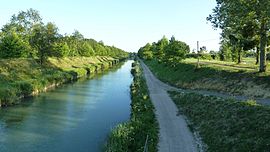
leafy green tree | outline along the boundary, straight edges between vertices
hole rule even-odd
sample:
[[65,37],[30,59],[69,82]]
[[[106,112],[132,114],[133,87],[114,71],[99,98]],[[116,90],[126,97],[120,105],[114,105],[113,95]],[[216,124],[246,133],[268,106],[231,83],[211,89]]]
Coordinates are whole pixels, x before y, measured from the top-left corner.
[[62,41],[57,42],[53,43],[52,47],[51,56],[60,57],[65,57],[69,56],[70,49],[69,48],[69,47],[66,42]]
[[78,47],[78,49],[80,56],[84,56],[89,57],[94,55],[94,51],[90,44],[88,43],[86,42],[88,41],[82,41]]
[[156,54],[154,55],[156,55],[158,59],[163,59],[165,55],[165,49],[169,43],[168,39],[164,36],[163,37],[163,38],[156,43]]
[[86,39],[79,31],[75,30],[71,36],[63,36],[58,33],[58,29],[56,25],[50,22],[46,24],[43,23],[38,11],[31,9],[25,11],[20,11],[17,15],[13,15],[10,22],[3,26],[2,30],[0,33],[0,57],[5,58],[32,57],[38,57],[42,65],[48,56],[52,57],[81,56],[87,56],[87,57],[96,55],[103,56],[110,56],[122,58],[123,57],[128,57],[128,53],[116,47],[106,46],[102,41],[98,42],[92,39]]
[[140,48],[139,52],[138,50],[139,57],[143,58],[144,59],[149,60],[153,59],[153,53],[151,49],[151,44],[149,43],[147,43],[144,47]]
[[50,22],[48,22],[45,26],[44,31],[45,29],[44,34],[46,40],[45,41],[46,48],[49,56],[52,56],[53,52],[51,51],[56,51],[58,50],[53,50],[53,46],[55,42],[59,39],[60,35],[58,32],[58,29],[56,25]]
[[221,61],[228,61],[233,58],[232,55],[233,55],[231,51],[232,50],[230,44],[229,46],[229,42],[223,39],[221,42],[221,46],[218,55],[219,53],[219,57]]
[[84,39],[84,36],[77,30],[75,30],[72,34],[72,36],[75,40],[80,41]]
[[175,40],[175,39],[176,38],[172,37],[169,44],[166,46],[165,51],[165,60],[170,63],[174,65],[175,64],[179,62],[180,61],[185,58],[186,54],[190,52],[190,50],[189,46],[185,43],[184,42]]
[[43,64],[47,57],[48,53],[48,49],[46,44],[47,40],[45,31],[45,27],[41,24],[38,24],[33,27],[33,35],[31,36],[31,40],[30,42],[33,48],[38,52],[37,54],[39,58],[41,66]]
[[32,55],[31,48],[29,44],[22,36],[18,34],[14,31],[10,31],[7,33],[3,33],[0,38],[0,58],[18,58],[22,57],[24,58],[28,57]]
[[260,72],[265,72],[266,70],[266,58],[265,54],[267,43],[267,36],[269,32],[270,24],[270,5],[269,0],[235,0],[231,1],[227,0],[217,0],[217,6],[213,9],[213,13],[207,18],[207,20],[212,22],[214,27],[216,28],[220,28],[223,30],[233,29],[236,32],[239,27],[242,28],[248,22],[254,21],[254,25],[258,27],[259,27],[257,32],[256,30],[256,35],[259,35],[260,39]]
[[56,42],[58,33],[57,32],[57,28],[51,23],[46,24],[48,25],[38,24],[34,25],[33,28],[32,35],[30,41],[33,48],[37,50],[38,53],[37,54],[40,60],[40,64],[43,64],[47,57],[51,54],[52,54],[53,44]]
[[14,14],[11,18],[10,23],[6,24],[2,29],[2,31],[7,32],[11,30],[11,29],[15,29],[16,31],[17,32],[24,35],[30,35],[32,27],[36,24],[42,24],[42,19],[38,11],[31,8],[32,9],[30,9],[26,11],[21,11],[16,15]]

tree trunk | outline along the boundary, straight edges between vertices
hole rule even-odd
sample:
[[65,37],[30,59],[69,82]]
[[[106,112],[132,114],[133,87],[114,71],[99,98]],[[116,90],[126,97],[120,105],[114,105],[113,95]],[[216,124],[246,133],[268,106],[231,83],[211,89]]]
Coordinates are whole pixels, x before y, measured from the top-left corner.
[[259,61],[260,47],[258,45],[256,48],[256,65],[258,65]]
[[265,52],[267,41],[267,35],[266,24],[264,23],[262,23],[260,31],[260,65],[259,72],[266,72],[266,50]]
[[241,50],[243,49],[239,48],[238,49],[238,60],[237,64],[240,64],[241,62]]

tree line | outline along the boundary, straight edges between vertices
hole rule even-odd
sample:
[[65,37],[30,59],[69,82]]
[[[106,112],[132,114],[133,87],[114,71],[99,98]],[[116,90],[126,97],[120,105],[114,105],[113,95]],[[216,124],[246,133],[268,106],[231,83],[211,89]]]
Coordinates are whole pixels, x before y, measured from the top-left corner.
[[93,39],[84,38],[84,37],[80,32],[76,30],[70,35],[61,35],[58,28],[53,22],[43,23],[42,19],[38,11],[33,9],[30,9],[26,11],[21,11],[17,14],[13,15],[8,23],[3,26],[0,32],[0,58],[38,58],[41,64],[49,57],[70,57],[83,56],[87,57],[94,56],[110,56],[119,58],[125,57],[129,54],[120,49],[113,46],[109,46],[105,45],[102,41],[98,42]]
[[148,43],[143,47],[140,48],[138,52],[138,56],[141,58],[148,60],[155,58],[156,59],[160,61],[158,62],[164,62],[173,66],[179,61],[185,58],[187,53],[191,52],[190,51],[190,47],[184,42],[176,40],[174,36],[173,35],[169,41],[164,35],[162,39],[161,39],[157,42],[153,42],[152,44]]
[[270,4],[269,0],[216,0],[217,4],[212,13],[206,19],[211,22],[214,28],[219,28],[222,30],[221,39],[222,37],[220,53],[222,54],[222,58],[226,61],[226,58],[232,58],[240,64],[242,55],[245,51],[256,50],[256,59],[257,64],[260,63],[259,68],[260,72],[266,72],[266,57],[267,47],[270,43],[270,36],[269,32],[270,26]]

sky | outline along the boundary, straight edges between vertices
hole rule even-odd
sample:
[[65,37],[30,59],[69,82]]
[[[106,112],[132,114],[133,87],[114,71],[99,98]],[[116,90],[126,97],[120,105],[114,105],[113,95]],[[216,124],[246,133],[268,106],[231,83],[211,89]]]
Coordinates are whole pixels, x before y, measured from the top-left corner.
[[43,19],[44,22],[52,22],[57,25],[61,34],[69,34],[73,33],[75,29],[81,33],[87,38],[92,38],[98,41],[102,40],[106,44],[115,46],[129,52],[135,52],[147,43],[151,43],[157,41],[165,36],[169,39],[173,34],[177,40],[185,42],[190,46],[191,50],[196,49],[197,41],[199,41],[201,46],[205,46],[209,50],[219,50],[219,44],[220,30],[213,30],[211,23],[207,23],[206,18],[212,11],[216,4],[216,0],[6,0],[2,0],[0,7],[0,28],[9,21],[12,15],[17,13],[22,10],[26,11],[27,9],[32,8],[38,10]]

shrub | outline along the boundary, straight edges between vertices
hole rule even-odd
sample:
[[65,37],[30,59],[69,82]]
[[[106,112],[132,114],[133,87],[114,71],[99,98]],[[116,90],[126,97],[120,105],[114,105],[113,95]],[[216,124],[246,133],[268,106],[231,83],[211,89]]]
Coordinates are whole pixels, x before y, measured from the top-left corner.
[[17,91],[16,88],[13,88],[9,86],[5,86],[5,87],[0,88],[0,96],[1,106],[6,106],[14,104],[18,99],[17,95]]
[[26,96],[30,95],[33,91],[34,90],[33,86],[30,82],[24,81],[15,81],[13,85],[15,86],[20,93],[21,94],[25,96]]
[[196,58],[197,59],[199,55],[200,59],[210,60],[213,60],[218,58],[218,55],[214,54],[205,53],[203,54],[189,53],[191,54],[187,54],[186,57],[187,58]]
[[194,53],[188,53],[190,54],[186,54],[186,58],[198,58],[198,54]]

